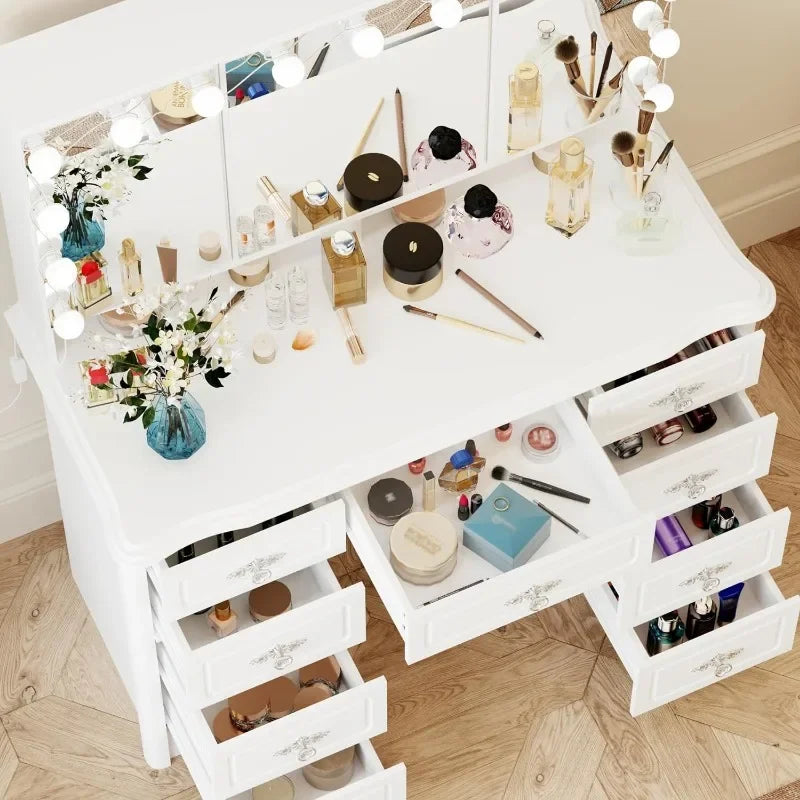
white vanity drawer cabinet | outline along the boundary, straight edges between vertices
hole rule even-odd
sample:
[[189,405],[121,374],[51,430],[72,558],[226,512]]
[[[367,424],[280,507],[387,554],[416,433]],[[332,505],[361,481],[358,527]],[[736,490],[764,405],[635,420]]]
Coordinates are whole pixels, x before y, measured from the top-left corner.
[[290,574],[342,552],[345,548],[345,510],[342,501],[335,501],[312,509],[280,524],[261,530],[259,525],[245,531],[238,531],[236,541],[221,548],[214,548],[214,539],[205,540],[196,546],[197,557],[170,567],[165,559],[147,570],[158,595],[164,618],[179,619],[228,598],[237,596],[257,586]]
[[691,521],[691,508],[687,508],[676,515],[693,542],[692,547],[665,558],[656,544],[653,549],[653,561],[646,569],[628,572],[622,582],[615,585],[620,595],[618,607],[619,622],[623,625],[636,625],[709,594],[779,566],[783,558],[790,516],[788,507],[774,512],[756,483],[750,483],[722,496],[724,504],[733,508],[740,522],[739,528],[709,539],[707,531],[697,529]]
[[202,768],[212,797],[226,798],[282,775],[288,774],[310,763],[385,732],[387,728],[387,709],[386,678],[380,677],[365,684],[347,651],[335,654],[342,668],[343,681],[341,691],[333,697],[269,723],[222,743],[217,743],[212,733],[211,724],[217,712],[228,706],[226,701],[198,710],[186,701],[178,685],[175,669],[160,644],[158,650],[162,681],[166,689],[168,715],[180,721]]
[[690,410],[745,389],[757,383],[760,370],[765,338],[764,331],[758,330],[664,368],[624,385],[606,390],[600,389],[583,397],[589,425],[600,443],[605,445]]
[[191,615],[179,621],[164,618],[157,606],[157,598],[153,598],[156,634],[166,647],[187,700],[199,708],[219,701],[364,641],[366,637],[365,587],[358,584],[342,589],[326,561],[283,579],[292,592],[293,609],[270,620],[256,623],[250,618],[247,593],[231,599],[231,605],[239,620],[239,629],[233,634],[219,640],[207,624],[206,615]]
[[[647,623],[634,627],[616,625],[616,600],[608,586],[604,584],[585,593],[587,599],[631,677],[633,686],[630,709],[632,716],[644,713],[724,678],[759,664],[791,649],[800,610],[800,596],[785,599],[768,572],[747,580],[740,598],[736,618],[732,623],[691,640],[685,640],[672,648],[651,657],[646,652]],[[678,609],[682,619],[686,620],[686,607]]]
[[660,518],[701,500],[729,490],[767,474],[769,470],[778,419],[774,413],[761,418],[744,393],[737,393],[711,405],[719,419],[713,428],[697,435],[688,429],[678,441],[663,447],[656,445],[649,431],[642,433],[645,447],[638,455],[624,460],[609,452],[609,457],[634,501],[640,509]]

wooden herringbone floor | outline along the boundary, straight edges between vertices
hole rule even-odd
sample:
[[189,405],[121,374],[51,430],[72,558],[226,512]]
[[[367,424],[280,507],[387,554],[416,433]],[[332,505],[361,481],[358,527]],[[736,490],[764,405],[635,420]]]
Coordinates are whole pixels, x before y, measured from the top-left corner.
[[[800,777],[800,649],[634,720],[627,715],[630,681],[581,597],[411,667],[404,663],[402,642],[353,551],[331,561],[343,585],[362,580],[368,587],[368,640],[352,652],[365,678],[385,674],[389,682],[389,732],[375,741],[386,765],[405,760],[409,770],[409,797],[413,800],[693,800],[749,800]],[[166,771],[150,771],[141,759],[134,711],[72,581],[59,524],[0,546],[0,796],[9,800],[197,800],[197,794],[180,759]],[[749,249],[748,256],[770,276],[778,290],[778,309],[765,323],[767,348],[760,385],[750,394],[761,412],[778,411],[780,422],[771,475],[760,483],[773,506],[795,505],[800,485],[800,246],[800,229]],[[785,563],[775,574],[785,595],[800,593],[800,513],[791,527]]]

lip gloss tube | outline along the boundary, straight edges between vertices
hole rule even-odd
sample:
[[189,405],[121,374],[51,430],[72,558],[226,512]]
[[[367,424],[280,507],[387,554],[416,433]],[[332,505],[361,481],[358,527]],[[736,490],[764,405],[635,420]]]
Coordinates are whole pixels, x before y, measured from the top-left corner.
[[692,543],[679,521],[673,514],[657,521],[655,529],[655,540],[664,556],[669,556],[688,548],[692,546]]

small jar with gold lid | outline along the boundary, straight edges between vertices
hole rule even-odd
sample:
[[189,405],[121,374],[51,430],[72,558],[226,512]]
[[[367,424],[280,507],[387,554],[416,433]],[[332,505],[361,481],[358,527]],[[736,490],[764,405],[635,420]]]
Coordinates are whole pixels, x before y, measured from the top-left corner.
[[342,218],[342,210],[340,204],[329,192],[326,186],[318,180],[313,180],[305,184],[302,189],[291,195],[291,204],[292,232],[296,236],[306,233]]
[[345,199],[345,214],[350,216],[385,203],[400,195],[403,183],[403,172],[399,163],[384,153],[364,153],[351,160],[344,171],[343,179]]
[[442,266],[443,244],[442,238],[435,229],[425,224],[414,222],[408,222],[395,226],[384,238],[383,246],[384,268],[383,272],[384,283],[391,294],[405,301],[421,301],[433,295],[441,285],[443,278]]
[[323,280],[334,308],[336,309],[366,302],[367,280],[366,270],[367,264],[356,233],[343,230],[338,230],[330,237],[321,239],[323,255]]

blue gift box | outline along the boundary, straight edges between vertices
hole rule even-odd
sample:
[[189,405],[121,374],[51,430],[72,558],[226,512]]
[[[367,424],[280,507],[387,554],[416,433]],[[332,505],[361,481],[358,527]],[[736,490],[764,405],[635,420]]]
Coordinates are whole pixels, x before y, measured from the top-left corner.
[[501,571],[509,571],[527,562],[549,537],[551,517],[505,483],[501,483],[464,524],[463,544]]

